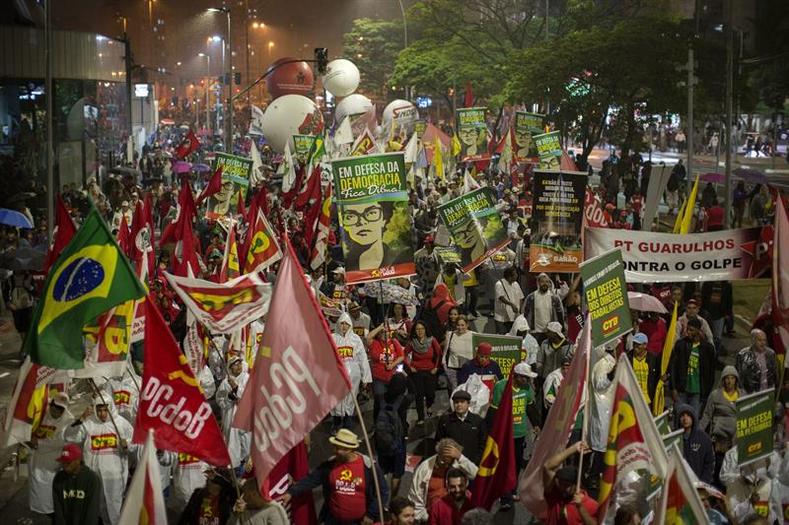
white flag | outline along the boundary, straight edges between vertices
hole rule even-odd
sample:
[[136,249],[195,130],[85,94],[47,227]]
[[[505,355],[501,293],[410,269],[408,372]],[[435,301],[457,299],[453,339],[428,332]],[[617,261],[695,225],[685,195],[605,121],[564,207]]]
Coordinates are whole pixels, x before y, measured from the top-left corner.
[[146,440],[141,460],[136,469],[128,491],[126,495],[118,525],[137,525],[141,523],[148,523],[154,525],[167,524],[167,515],[164,501],[158,462],[154,443],[153,430],[149,430],[148,436]]
[[251,117],[248,135],[264,135],[263,131],[262,124],[264,113],[260,108],[254,105],[251,105]]
[[334,137],[334,143],[338,145],[349,144],[354,142],[353,134],[351,126],[349,117],[345,117],[340,124],[335,132]]
[[285,193],[289,192],[296,180],[296,171],[294,161],[289,145],[290,141],[288,140],[285,145],[285,149],[283,155],[283,161],[280,167],[282,171],[282,192]]
[[415,163],[417,159],[418,153],[419,140],[416,132],[414,132],[407,143],[404,152],[404,160],[406,164],[411,163]]
[[258,150],[254,139],[252,139],[250,148],[250,156],[253,162],[250,182],[254,186],[258,184],[262,179],[262,175],[263,165],[259,150]]

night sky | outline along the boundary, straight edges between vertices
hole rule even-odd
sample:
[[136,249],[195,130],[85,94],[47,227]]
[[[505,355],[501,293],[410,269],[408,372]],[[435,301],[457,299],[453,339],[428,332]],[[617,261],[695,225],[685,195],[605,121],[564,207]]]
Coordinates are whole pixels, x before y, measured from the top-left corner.
[[[116,15],[127,16],[127,26],[135,62],[154,68],[162,67],[186,80],[205,75],[206,62],[196,55],[200,52],[211,52],[211,74],[219,74],[221,62],[221,45],[205,42],[212,35],[225,36],[226,20],[224,13],[205,13],[208,7],[230,5],[232,10],[232,41],[235,52],[234,63],[242,72],[245,64],[244,47],[245,43],[244,26],[245,0],[61,0],[55,2],[54,22],[57,29],[88,31],[118,37],[122,32],[122,26]],[[250,73],[261,72],[273,61],[283,56],[312,57],[313,47],[328,47],[332,58],[341,56],[342,35],[350,28],[353,19],[362,17],[401,18],[398,0],[247,0],[250,9],[256,9],[257,20],[265,23],[265,29],[253,29],[250,18],[249,43],[254,54],[250,56]],[[408,0],[403,3],[408,7],[414,0]],[[269,53],[269,42],[275,43]]]

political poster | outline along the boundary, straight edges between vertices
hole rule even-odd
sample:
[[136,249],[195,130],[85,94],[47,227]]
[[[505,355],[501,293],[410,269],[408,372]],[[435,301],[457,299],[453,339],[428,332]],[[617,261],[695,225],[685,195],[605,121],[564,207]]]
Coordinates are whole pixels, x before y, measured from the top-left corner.
[[417,135],[417,138],[421,140],[425,132],[427,124],[426,120],[422,119],[417,119],[414,123],[414,131]]
[[292,137],[294,145],[294,153],[299,163],[306,164],[310,153],[315,143],[316,137],[315,135],[294,134]]
[[772,257],[770,228],[749,228],[681,235],[674,234],[601,228],[586,228],[584,244],[586,258],[594,257],[615,248],[621,249],[627,283],[633,283],[718,281],[757,278],[766,273],[770,266]]
[[213,171],[220,167],[222,168],[222,186],[219,192],[207,198],[207,207],[206,218],[214,220],[225,216],[232,210],[236,210],[239,197],[245,200],[253,164],[251,159],[219,152],[215,152]]
[[539,159],[539,168],[545,170],[559,170],[561,164],[562,150],[559,130],[547,133],[532,136]]
[[775,406],[774,398],[775,394],[773,388],[751,394],[738,399],[735,404],[737,417],[736,443],[738,455],[738,465],[742,467],[766,457],[772,453],[774,444],[773,425],[773,418]]
[[456,247],[452,246],[434,246],[434,251],[439,258],[443,264],[461,264],[461,258],[460,253]]
[[446,227],[459,251],[463,271],[467,272],[479,265],[498,250],[510,242],[499,213],[495,207],[496,199],[490,188],[480,188],[450,201],[438,207],[437,210],[442,222]]
[[487,107],[474,107],[472,108],[459,108],[456,112],[456,121],[457,133],[460,143],[461,151],[460,149],[460,161],[476,161],[489,158],[488,148],[489,136],[486,118]]
[[522,111],[516,111],[514,119],[514,157],[517,162],[525,162],[532,161],[538,158],[537,149],[533,137],[544,133],[544,115]]
[[412,238],[412,219],[408,209],[408,197],[404,156],[401,152],[335,159],[331,163],[341,234],[341,241],[345,259],[346,279],[347,283],[359,283],[415,274]]
[[526,353],[522,348],[522,338],[513,336],[508,336],[474,332],[472,336],[472,345],[475,350],[480,343],[488,343],[492,346],[491,360],[497,362],[505,378],[509,378],[510,369],[516,364],[526,358]]
[[530,249],[530,272],[578,272],[579,265],[583,259],[582,239],[583,209],[587,179],[587,175],[583,173],[571,172],[546,171],[536,170],[533,177],[533,202],[532,221],[536,228],[532,233]]
[[611,251],[586,261],[580,265],[580,272],[591,325],[591,336],[594,347],[599,347],[610,341],[622,336],[632,330],[632,324],[624,272],[620,250]]

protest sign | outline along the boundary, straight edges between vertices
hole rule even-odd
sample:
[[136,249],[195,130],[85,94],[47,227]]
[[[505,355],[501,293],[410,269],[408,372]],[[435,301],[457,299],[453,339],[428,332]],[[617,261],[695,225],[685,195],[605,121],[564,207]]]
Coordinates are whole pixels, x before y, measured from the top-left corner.
[[534,141],[539,159],[539,168],[545,170],[559,170],[561,165],[562,149],[560,141],[560,134],[557,130],[552,132],[536,135],[532,137]]
[[766,271],[770,263],[769,244],[771,239],[763,235],[762,228],[750,228],[681,235],[675,234],[600,228],[587,228],[584,241],[585,254],[587,258],[596,256],[615,248],[621,249],[627,282],[634,283],[713,281],[757,278]]
[[491,356],[491,360],[498,363],[505,378],[508,378],[512,367],[526,357],[526,352],[522,350],[522,338],[514,336],[507,336],[484,333],[478,333],[474,332],[472,336],[472,346],[476,349],[479,344],[484,342],[490,344],[492,348]]
[[586,174],[573,172],[549,172],[536,170],[533,179],[533,207],[532,220],[537,229],[532,232],[530,251],[530,272],[576,272],[583,257],[581,235],[583,219],[583,207],[587,178]]
[[438,214],[458,247],[463,271],[468,272],[483,262],[500,248],[509,243],[509,239],[499,214],[495,207],[496,199],[492,192],[489,188],[480,188],[448,202],[438,207]]
[[245,200],[247,190],[249,186],[249,178],[252,171],[253,161],[243,157],[217,152],[215,156],[213,169],[222,168],[222,186],[220,191],[208,198],[206,217],[213,220],[226,216],[230,210],[236,210],[239,197]]
[[414,123],[414,131],[417,135],[417,138],[421,140],[424,133],[426,129],[427,124],[426,120],[422,119],[417,119]]
[[448,264],[452,263],[460,265],[461,263],[461,257],[459,252],[456,247],[452,246],[435,246],[434,251],[439,258],[444,264]]
[[632,329],[632,324],[621,254],[620,250],[613,250],[607,253],[586,261],[579,266],[591,322],[592,340],[594,347],[598,347],[627,333]]
[[408,208],[408,196],[403,152],[392,153],[343,158],[331,161],[340,225],[342,229],[341,238],[345,257],[346,279],[347,283],[358,283],[415,274],[411,233],[413,227]]
[[738,463],[741,467],[769,456],[773,450],[773,415],[775,407],[774,400],[775,393],[773,389],[769,389],[739,398],[736,402],[737,422],[736,443],[738,455]]
[[294,149],[294,153],[299,163],[306,164],[309,155],[315,143],[316,136],[312,135],[294,134],[293,137]]
[[456,118],[457,132],[461,147],[460,154],[461,161],[475,161],[489,158],[488,147],[488,143],[489,139],[486,118],[486,107],[475,107],[473,108],[459,108],[456,112]]
[[544,133],[544,115],[522,111],[516,111],[514,119],[514,157],[517,162],[522,162],[531,161],[538,158],[537,149],[533,137]]

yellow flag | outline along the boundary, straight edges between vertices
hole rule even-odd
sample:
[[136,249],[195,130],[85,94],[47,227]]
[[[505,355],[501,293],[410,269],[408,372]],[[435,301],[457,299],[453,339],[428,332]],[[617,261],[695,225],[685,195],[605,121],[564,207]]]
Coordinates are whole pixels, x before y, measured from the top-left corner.
[[681,206],[678,211],[675,219],[675,223],[673,227],[672,233],[680,233],[680,231],[684,215],[687,202],[686,200]]
[[443,180],[445,176],[444,172],[444,168],[441,147],[441,143],[440,139],[436,136],[434,143],[433,163],[435,176]]
[[[666,335],[661,356],[661,377],[665,375],[667,372],[676,337],[676,329],[678,314],[678,303],[675,302],[671,320]],[[665,386],[662,380],[659,380],[656,388],[655,397],[653,404],[653,416],[661,415],[665,409]]]
[[461,144],[457,135],[458,134],[453,134],[452,140],[451,143],[451,152],[452,156],[455,156],[459,154],[462,148]]
[[699,180],[699,176],[698,174],[696,180],[688,198],[684,210],[684,216],[681,224],[679,234],[686,234],[690,232],[690,229],[693,215],[695,210],[695,206],[698,192]]

